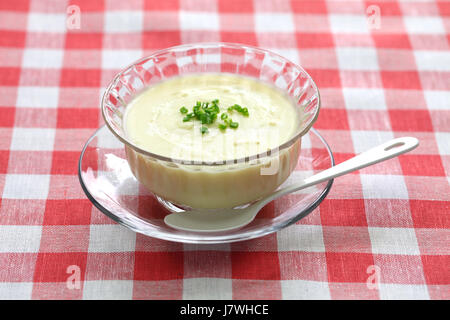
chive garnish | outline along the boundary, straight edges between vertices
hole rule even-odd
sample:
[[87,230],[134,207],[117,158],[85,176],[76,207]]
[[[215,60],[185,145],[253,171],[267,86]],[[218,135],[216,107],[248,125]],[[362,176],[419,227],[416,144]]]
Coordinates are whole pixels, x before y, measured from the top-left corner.
[[[202,125],[200,130],[203,135],[209,131],[206,125],[210,125],[214,123],[218,117],[218,115],[220,112],[219,103],[219,99],[215,99],[209,102],[207,101],[197,101],[195,105],[192,108],[192,113],[184,106],[179,109],[180,113],[184,115],[183,122],[191,121],[191,119],[195,119],[201,122]],[[224,122],[217,125],[220,130],[225,130],[229,127],[235,129],[239,127],[239,123],[232,120],[227,113],[220,114],[220,118]],[[231,113],[235,110],[245,116],[249,116],[248,109],[244,108],[237,104],[235,104],[227,108],[227,112]]]
[[188,109],[187,108],[183,106],[183,107],[180,108],[180,112],[183,114],[184,114],[188,113]]

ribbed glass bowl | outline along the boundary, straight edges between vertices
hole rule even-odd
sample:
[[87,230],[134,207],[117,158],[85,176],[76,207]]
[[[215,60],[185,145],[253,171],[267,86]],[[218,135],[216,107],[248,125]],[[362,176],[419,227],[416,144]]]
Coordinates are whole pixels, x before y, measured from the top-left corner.
[[[279,185],[285,181],[295,168],[301,149],[301,139],[308,131],[318,117],[320,106],[319,92],[312,78],[299,66],[275,53],[260,48],[228,43],[200,43],[169,48],[159,51],[132,64],[116,75],[107,88],[102,100],[101,109],[107,128],[125,145],[126,157],[134,175],[150,192],[171,203],[186,208],[190,207],[211,209],[216,208],[233,207],[250,203],[273,192]],[[193,162],[188,159],[171,158],[154,153],[150,150],[143,150],[128,139],[124,131],[124,116],[126,108],[134,97],[145,89],[173,77],[206,73],[223,73],[248,77],[275,87],[286,93],[299,110],[300,120],[298,126],[289,139],[271,150],[226,162]],[[260,168],[266,167],[276,156],[279,161],[278,171],[272,176],[261,174]],[[252,183],[255,188],[241,187],[234,179],[244,171],[248,183]],[[207,172],[220,172],[220,182]],[[180,181],[187,182],[180,186]],[[227,194],[226,200],[222,194]]]

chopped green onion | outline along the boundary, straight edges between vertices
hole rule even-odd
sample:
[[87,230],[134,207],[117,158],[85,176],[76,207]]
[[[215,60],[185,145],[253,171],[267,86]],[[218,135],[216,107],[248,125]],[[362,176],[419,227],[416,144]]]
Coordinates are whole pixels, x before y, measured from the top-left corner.
[[[193,107],[191,112],[184,106],[179,109],[180,113],[184,115],[183,122],[186,122],[195,119],[200,121],[202,125],[200,129],[202,134],[209,132],[209,128],[204,125],[209,125],[214,123],[218,117],[220,110],[218,103],[219,103],[219,99],[215,99],[209,102],[205,102],[197,101]],[[239,123],[235,122],[229,117],[228,113],[220,113],[220,118],[224,122],[217,125],[220,130],[226,130],[227,126],[234,129],[238,128]],[[237,104],[235,104],[227,108],[227,112],[231,113],[235,110],[245,116],[249,116],[248,109],[244,108]]]
[[183,106],[183,107],[180,108],[180,112],[183,114],[184,114],[188,113],[188,109]]
[[240,123],[234,122],[230,122],[229,126],[234,129],[238,128],[239,124]]

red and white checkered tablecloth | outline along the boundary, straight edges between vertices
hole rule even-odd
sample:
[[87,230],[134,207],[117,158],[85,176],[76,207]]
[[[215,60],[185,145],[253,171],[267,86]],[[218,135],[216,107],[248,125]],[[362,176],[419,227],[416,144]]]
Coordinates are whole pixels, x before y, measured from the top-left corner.
[[[56,0],[0,0],[0,299],[415,299],[450,299],[450,1],[445,1],[165,0],[146,1],[142,0],[67,1]],[[318,83],[323,101],[322,111],[315,127],[329,142],[337,163],[391,138],[409,135],[420,139],[421,145],[411,153],[337,179],[325,201],[305,219],[277,233],[255,240],[223,245],[198,246],[167,242],[137,234],[115,223],[97,210],[84,195],[77,178],[77,161],[85,141],[102,123],[99,107],[99,97],[116,72],[133,61],[158,49],[179,44],[206,41],[238,42],[270,49],[302,65]]]

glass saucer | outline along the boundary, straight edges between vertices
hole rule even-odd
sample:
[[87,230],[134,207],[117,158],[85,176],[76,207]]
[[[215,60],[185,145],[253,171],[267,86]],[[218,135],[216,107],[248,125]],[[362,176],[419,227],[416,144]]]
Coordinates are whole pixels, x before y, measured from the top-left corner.
[[[246,240],[256,238],[275,232],[292,224],[303,218],[314,210],[323,200],[331,189],[333,180],[328,181],[294,193],[279,198],[266,205],[258,214],[254,221],[240,229],[224,232],[199,233],[176,230],[166,225],[163,220],[164,216],[181,209],[170,203],[151,194],[137,181],[131,172],[125,157],[124,145],[104,126],[96,131],[88,140],[81,153],[78,169],[79,178],[82,188],[92,203],[102,212],[112,219],[136,232],[152,237],[172,241],[188,243],[225,243]],[[316,130],[312,129],[302,138],[302,149],[296,169],[280,188],[305,178],[334,165],[334,160],[331,150],[321,135]]]

